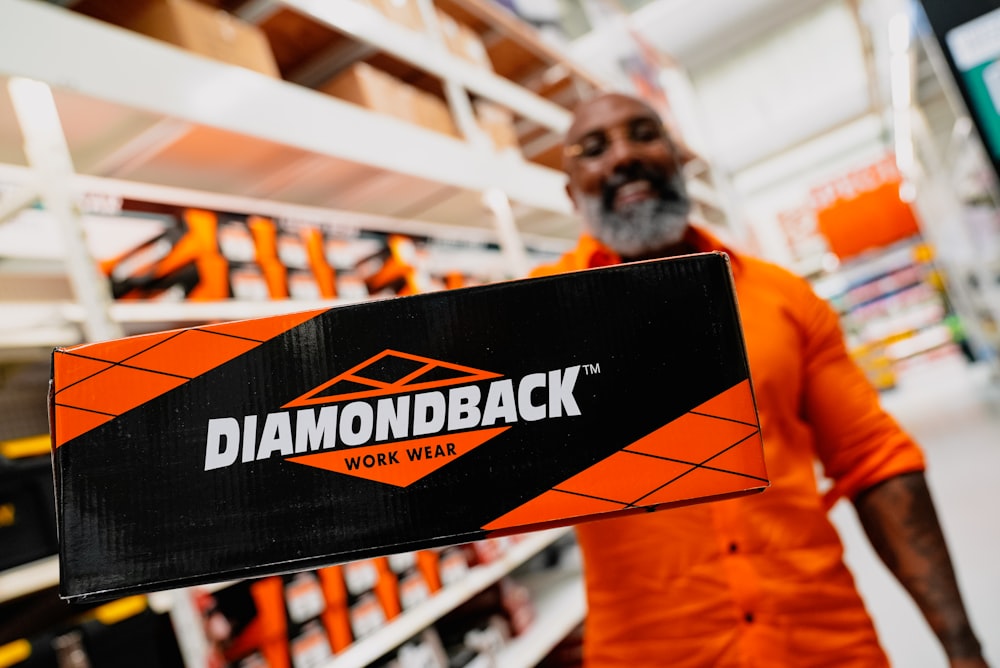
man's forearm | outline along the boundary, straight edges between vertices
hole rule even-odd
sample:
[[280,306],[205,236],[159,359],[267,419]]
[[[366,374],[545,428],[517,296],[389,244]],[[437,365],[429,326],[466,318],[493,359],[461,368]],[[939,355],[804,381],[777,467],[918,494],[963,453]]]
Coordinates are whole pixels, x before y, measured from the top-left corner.
[[861,522],[877,553],[915,601],[951,659],[981,657],[981,648],[973,631],[962,601],[951,561],[924,475],[920,473],[909,473],[886,480],[861,493],[854,501]]

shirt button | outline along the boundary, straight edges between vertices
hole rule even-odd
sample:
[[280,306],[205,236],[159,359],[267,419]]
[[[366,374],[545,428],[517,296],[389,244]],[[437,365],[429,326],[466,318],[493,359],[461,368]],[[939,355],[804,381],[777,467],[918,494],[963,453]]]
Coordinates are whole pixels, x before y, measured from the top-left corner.
[[754,619],[754,616],[752,612],[746,612],[744,616],[744,620],[748,623],[753,623]]

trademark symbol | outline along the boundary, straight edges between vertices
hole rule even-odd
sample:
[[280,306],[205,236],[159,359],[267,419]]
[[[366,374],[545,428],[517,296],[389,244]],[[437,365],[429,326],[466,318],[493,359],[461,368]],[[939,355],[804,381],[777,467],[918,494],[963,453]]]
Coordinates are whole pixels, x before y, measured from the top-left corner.
[[585,375],[593,375],[601,373],[600,364],[587,364],[583,365]]

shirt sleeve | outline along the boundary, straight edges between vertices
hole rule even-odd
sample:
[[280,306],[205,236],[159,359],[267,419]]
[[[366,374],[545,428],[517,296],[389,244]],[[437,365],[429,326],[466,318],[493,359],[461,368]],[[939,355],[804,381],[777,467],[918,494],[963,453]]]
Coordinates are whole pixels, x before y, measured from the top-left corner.
[[823,500],[829,508],[842,496],[853,499],[861,492],[877,483],[900,474],[925,470],[925,459],[921,448],[881,406],[877,392],[847,351],[838,316],[828,303],[816,296],[808,284],[802,281],[800,292],[805,362],[803,412],[813,431],[818,455],[828,477],[835,483]]

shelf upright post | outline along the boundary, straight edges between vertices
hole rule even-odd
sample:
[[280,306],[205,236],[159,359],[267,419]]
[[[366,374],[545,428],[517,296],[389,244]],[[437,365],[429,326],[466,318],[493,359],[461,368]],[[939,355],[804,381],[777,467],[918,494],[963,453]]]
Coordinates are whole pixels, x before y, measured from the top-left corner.
[[524,244],[516,224],[509,198],[500,188],[490,188],[483,195],[483,202],[493,215],[502,252],[507,260],[507,265],[512,277],[517,278],[523,277],[528,273],[529,267]]
[[[520,277],[526,274],[528,266],[524,244],[519,232],[507,195],[500,188],[490,188],[483,192],[483,201],[493,215],[500,242],[501,250],[507,260],[508,270],[513,277]],[[468,92],[462,84],[454,78],[446,75],[442,78],[450,109],[462,135],[478,151],[493,151],[492,142],[478,124]],[[433,0],[417,0],[419,10],[436,48],[446,50],[444,33]]]
[[81,215],[74,202],[70,185],[74,170],[71,156],[51,90],[46,83],[24,78],[11,78],[8,83],[9,93],[23,137],[25,155],[38,176],[41,200],[45,208],[55,219],[61,230],[66,250],[66,264],[71,286],[77,300],[85,309],[83,324],[85,338],[91,342],[122,337],[121,327],[110,318],[109,309],[111,301],[107,280],[98,270],[85,242]]
[[[486,135],[478,125],[467,90],[453,77],[447,75],[443,77],[444,90],[451,112],[461,134],[476,149],[487,150],[491,149],[491,143]],[[436,48],[445,51],[446,47],[443,29],[434,5],[433,0],[417,0],[417,5],[424,23]]]

